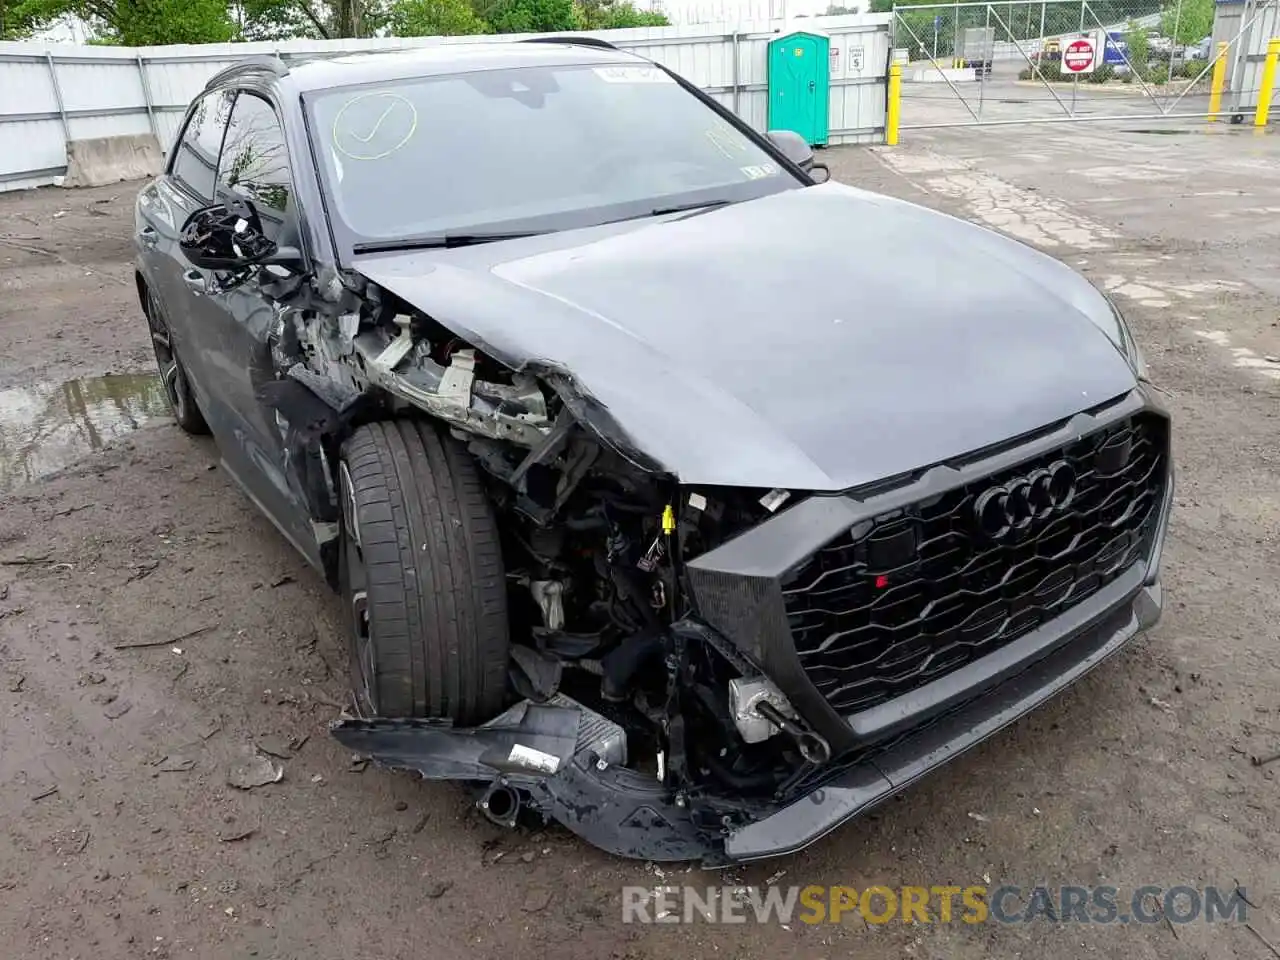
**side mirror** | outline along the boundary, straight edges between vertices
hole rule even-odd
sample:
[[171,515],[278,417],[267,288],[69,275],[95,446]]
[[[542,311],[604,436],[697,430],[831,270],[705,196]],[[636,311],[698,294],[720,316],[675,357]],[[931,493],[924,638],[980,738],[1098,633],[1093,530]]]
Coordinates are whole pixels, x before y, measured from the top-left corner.
[[769,130],[766,135],[773,145],[791,161],[806,171],[813,165],[814,157],[812,149],[808,142],[798,134],[789,130]]
[[815,162],[813,150],[808,142],[797,133],[787,130],[773,130],[765,134],[771,143],[790,160],[807,173],[815,183],[825,183],[830,177],[829,168],[824,164]]
[[182,230],[179,245],[187,259],[195,266],[212,271],[235,271],[273,260],[279,251],[276,243],[265,236],[259,217],[249,201],[241,200],[215,204],[196,211],[188,219]]

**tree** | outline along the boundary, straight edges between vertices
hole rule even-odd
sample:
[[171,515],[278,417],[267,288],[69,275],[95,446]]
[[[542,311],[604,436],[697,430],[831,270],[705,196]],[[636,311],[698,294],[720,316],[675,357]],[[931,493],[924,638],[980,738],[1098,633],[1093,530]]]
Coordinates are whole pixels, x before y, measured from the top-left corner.
[[823,15],[830,16],[857,14],[861,11],[857,6],[846,6],[835,4],[830,4]]
[[1172,39],[1176,44],[1185,45],[1197,43],[1212,33],[1215,9],[1213,0],[1175,0],[1161,11],[1160,28],[1161,34]]
[[475,12],[499,33],[563,32],[583,29],[583,23],[574,0],[497,0],[476,8]]
[[12,0],[0,0],[0,41],[25,39],[39,25],[33,22],[29,3]]
[[389,0],[238,0],[229,4],[226,0],[0,0],[0,39],[18,39],[68,16],[86,22],[96,42],[134,46],[175,43],[206,43],[245,40],[285,39],[294,37],[329,38],[373,36],[387,24]]
[[374,36],[387,25],[391,11],[387,0],[240,0],[242,13],[241,32],[244,39],[283,39],[293,37],[308,37],[318,39],[352,38]]
[[638,9],[631,0],[578,0],[579,17],[584,29],[592,30],[609,29],[620,29],[653,26],[669,26],[669,20],[662,12]]
[[0,36],[9,37],[25,36],[70,15],[87,23],[100,42],[130,46],[188,43],[226,42],[235,38],[238,29],[228,13],[225,0],[17,0],[0,0],[3,23]]
[[306,0],[240,0],[238,6],[240,34],[244,40],[276,40],[302,37],[322,39],[331,37],[329,22],[330,18],[326,9],[314,5]]
[[403,37],[426,36],[452,36],[491,33],[493,28],[478,16],[466,0],[400,0],[391,9],[389,25],[394,35]]
[[1148,32],[1145,28],[1139,27],[1135,21],[1130,21],[1124,37],[1127,48],[1127,57],[1133,69],[1137,74],[1145,79],[1149,68],[1150,52],[1150,46]]

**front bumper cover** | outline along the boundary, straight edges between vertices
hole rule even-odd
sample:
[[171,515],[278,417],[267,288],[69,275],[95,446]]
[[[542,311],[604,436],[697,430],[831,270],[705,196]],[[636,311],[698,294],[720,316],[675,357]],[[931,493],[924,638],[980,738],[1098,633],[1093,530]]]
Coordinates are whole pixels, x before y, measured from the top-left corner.
[[1161,611],[1161,588],[1159,580],[1141,587],[1125,605],[1099,619],[1044,657],[1005,681],[948,712],[926,726],[906,734],[889,747],[850,768],[797,802],[728,835],[723,843],[726,861],[747,861],[796,851],[908,786],[912,782],[988,738],[1072,684],[1126,645],[1136,634],[1155,623]]
[[[843,769],[833,760],[831,777],[818,783],[808,794],[782,808],[757,807],[740,811],[751,822],[735,828],[724,828],[696,804],[677,797],[652,778],[629,769],[601,763],[575,744],[582,716],[573,708],[532,704],[502,725],[458,729],[427,721],[340,719],[331,731],[348,748],[390,766],[415,770],[426,778],[501,782],[525,793],[534,807],[592,844],[618,856],[666,862],[696,860],[709,867],[765,858],[799,850],[899,791],[932,770],[998,732],[1092,670],[1159,618],[1162,599],[1159,578],[1143,583],[1140,569],[1136,580],[1123,578],[1112,586],[1125,591],[1118,603],[1113,592],[1100,593],[1068,624],[1054,620],[1060,639],[1050,652],[977,694]],[[555,772],[534,770],[512,758],[516,743],[555,759]]]

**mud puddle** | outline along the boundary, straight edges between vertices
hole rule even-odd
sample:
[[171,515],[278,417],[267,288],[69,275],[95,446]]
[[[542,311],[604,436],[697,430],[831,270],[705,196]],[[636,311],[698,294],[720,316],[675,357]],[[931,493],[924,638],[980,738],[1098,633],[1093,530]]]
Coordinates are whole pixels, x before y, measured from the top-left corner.
[[114,374],[59,383],[48,382],[0,390],[0,493],[55,472],[124,435],[170,415],[163,385],[156,374]]

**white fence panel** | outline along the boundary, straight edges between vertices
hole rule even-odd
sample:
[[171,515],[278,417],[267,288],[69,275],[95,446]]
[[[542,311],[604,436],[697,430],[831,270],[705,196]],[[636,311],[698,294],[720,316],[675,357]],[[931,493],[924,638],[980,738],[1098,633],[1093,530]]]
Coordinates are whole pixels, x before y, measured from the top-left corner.
[[[0,42],[0,191],[53,183],[66,169],[66,140],[152,132],[166,152],[175,138],[183,113],[212,75],[247,55],[277,54],[287,61],[426,46],[493,41],[493,36],[445,38],[393,38],[326,41],[298,40],[271,42],[131,48]],[[621,48],[661,63],[690,81],[759,130],[766,129],[768,110],[768,43],[793,28],[829,35],[834,53],[830,109],[830,143],[879,142],[883,136],[890,15],[814,18],[785,25],[778,21],[703,24],[597,32]],[[506,35],[499,39],[514,40],[533,35]]]
[[890,37],[886,31],[867,28],[831,36],[831,87],[829,125],[835,142],[878,142],[885,123],[886,97],[884,83],[886,67],[890,53]]
[[58,98],[49,64],[42,55],[22,61],[0,60],[0,117],[5,121],[0,123],[0,189],[21,188],[47,183],[64,168],[66,131],[60,118]]

